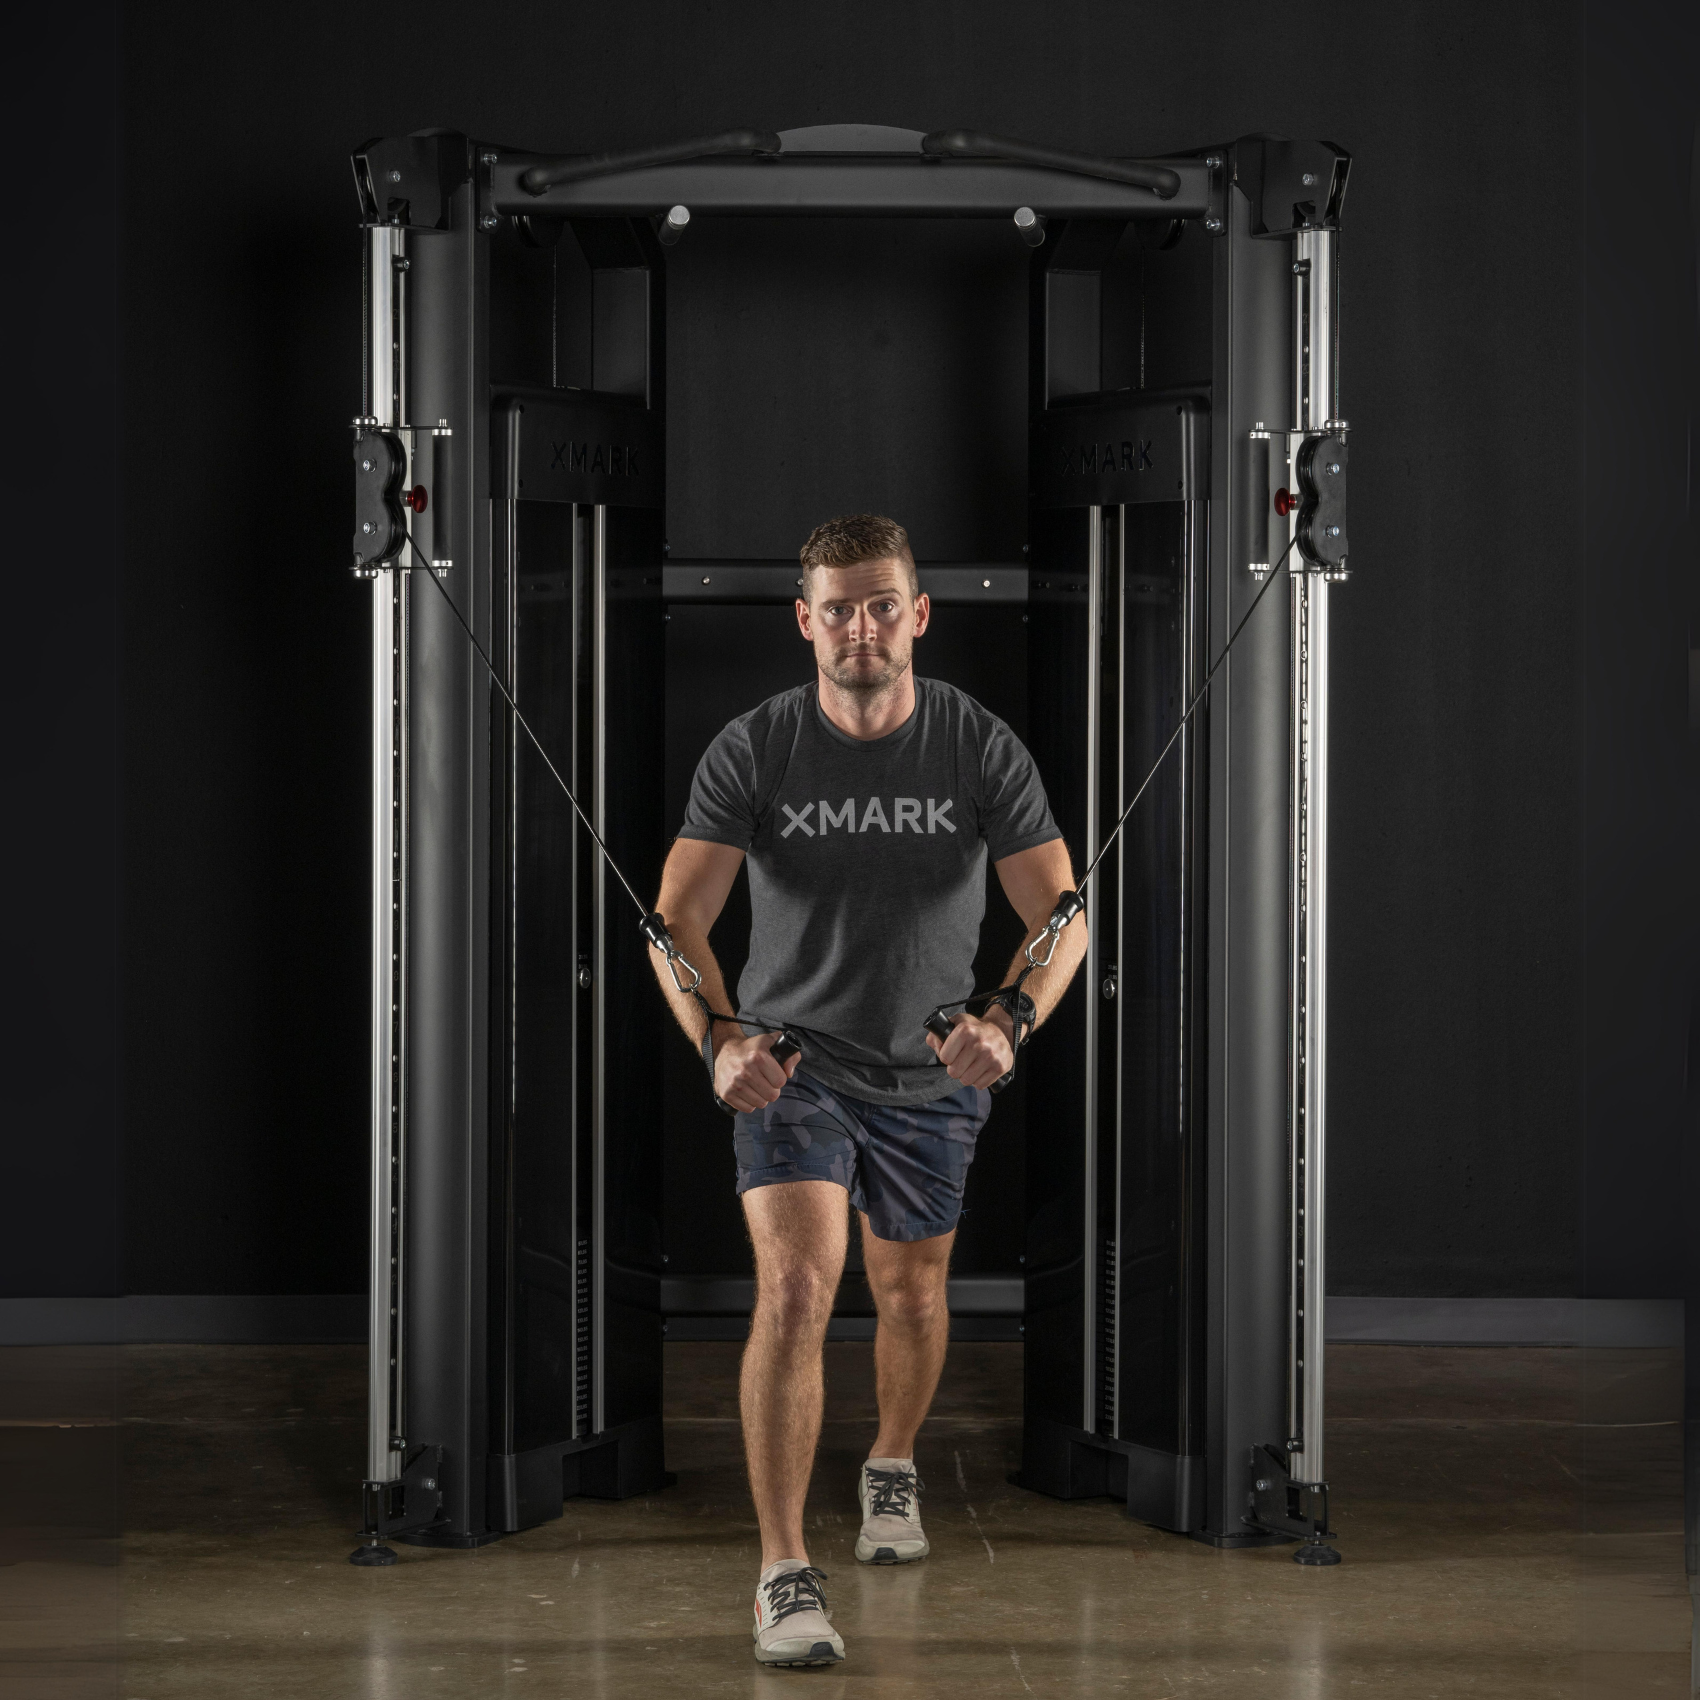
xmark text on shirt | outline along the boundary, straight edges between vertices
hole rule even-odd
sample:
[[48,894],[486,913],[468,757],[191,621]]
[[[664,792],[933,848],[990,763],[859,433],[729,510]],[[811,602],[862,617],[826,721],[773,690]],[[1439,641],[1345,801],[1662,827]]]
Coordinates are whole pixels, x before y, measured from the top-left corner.
[[[906,829],[917,834],[935,834],[940,828],[954,834],[957,829],[950,817],[954,799],[949,797],[941,803],[930,797],[925,799],[898,797],[892,799],[889,818],[881,798],[873,797],[860,809],[856,798],[846,799],[836,807],[827,800],[807,803],[798,809],[784,803],[780,805],[789,823],[781,831],[780,838],[787,838],[799,830],[809,838],[828,835],[832,829],[853,833],[875,831],[902,833]],[[926,824],[921,824],[924,807]]]

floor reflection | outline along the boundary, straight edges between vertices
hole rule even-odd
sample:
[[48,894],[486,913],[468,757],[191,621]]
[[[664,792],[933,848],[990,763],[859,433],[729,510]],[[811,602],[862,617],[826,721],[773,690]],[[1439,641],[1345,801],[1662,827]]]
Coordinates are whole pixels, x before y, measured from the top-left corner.
[[[13,1663],[32,1646],[70,1697],[80,1675],[132,1700],[242,1694],[360,1700],[531,1694],[604,1700],[703,1695],[889,1697],[1266,1695],[1285,1700],[1440,1694],[1622,1696],[1684,1692],[1688,1620],[1680,1551],[1680,1368],[1673,1353],[1342,1346],[1331,1353],[1330,1469],[1343,1564],[1328,1571],[1296,1567],[1287,1548],[1224,1552],[1130,1522],[1112,1501],[1055,1503],[1009,1485],[1019,1448],[1020,1346],[959,1344],[919,1455],[933,1556],[921,1566],[857,1566],[856,1466],[872,1434],[868,1346],[829,1346],[830,1410],[806,1526],[850,1657],[830,1672],[764,1672],[751,1658],[748,1622],[759,1553],[744,1491],[735,1410],[736,1346],[683,1342],[668,1347],[671,1489],[628,1503],[569,1501],[558,1520],[474,1552],[403,1548],[393,1569],[348,1566],[364,1435],[360,1348],[129,1347],[116,1435],[123,1445],[122,1684],[113,1689],[110,1645],[67,1623],[22,1634],[14,1607],[3,1618]],[[4,1575],[14,1602],[44,1580],[23,1552]]]

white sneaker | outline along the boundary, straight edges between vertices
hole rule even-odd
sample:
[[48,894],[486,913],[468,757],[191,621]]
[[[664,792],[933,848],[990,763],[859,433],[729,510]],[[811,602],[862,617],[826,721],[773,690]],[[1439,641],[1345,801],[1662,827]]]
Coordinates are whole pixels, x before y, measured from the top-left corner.
[[921,1487],[912,1459],[869,1458],[862,1467],[859,1492],[864,1521],[855,1549],[855,1557],[863,1563],[900,1564],[925,1558],[930,1549],[919,1520],[918,1494]]
[[757,1586],[753,1635],[755,1658],[763,1664],[784,1667],[825,1666],[842,1660],[845,1655],[843,1640],[832,1628],[821,1585],[826,1574],[801,1559],[783,1559],[764,1569]]

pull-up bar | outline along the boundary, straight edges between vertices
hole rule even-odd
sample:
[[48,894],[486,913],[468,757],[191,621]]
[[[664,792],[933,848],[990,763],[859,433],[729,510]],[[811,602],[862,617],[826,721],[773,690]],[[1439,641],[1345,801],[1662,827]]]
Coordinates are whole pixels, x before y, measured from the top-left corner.
[[1227,184],[1228,151],[1170,160],[1116,159],[1077,153],[961,129],[926,133],[879,126],[819,126],[777,133],[750,128],[624,152],[548,157],[498,150],[481,160],[488,171],[488,207],[498,215],[649,216],[676,204],[710,215],[771,215],[1008,217],[1015,207],[1033,207],[1048,217],[1199,218],[1218,211]]
[[[1148,189],[1166,201],[1181,189],[1182,177],[1170,166],[1154,162],[1096,157],[965,130],[931,132],[920,139],[919,155],[928,159],[971,159],[1008,161]],[[559,186],[646,168],[724,157],[776,158],[786,149],[782,136],[773,132],[744,129],[672,144],[665,144],[619,153],[565,156],[536,162],[519,175],[519,186],[534,197]]]

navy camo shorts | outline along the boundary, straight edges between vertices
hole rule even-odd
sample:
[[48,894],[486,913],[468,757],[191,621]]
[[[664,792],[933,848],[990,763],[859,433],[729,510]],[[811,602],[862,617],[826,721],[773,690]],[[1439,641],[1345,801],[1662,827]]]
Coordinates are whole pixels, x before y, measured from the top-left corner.
[[867,1214],[873,1234],[884,1240],[913,1242],[950,1232],[960,1217],[966,1176],[979,1132],[989,1114],[992,1099],[986,1089],[962,1086],[948,1096],[917,1106],[880,1106],[832,1090],[798,1070],[775,1102],[759,1112],[738,1112],[734,1132],[738,1195],[763,1186],[802,1180],[829,1180],[847,1189],[853,1206]]

